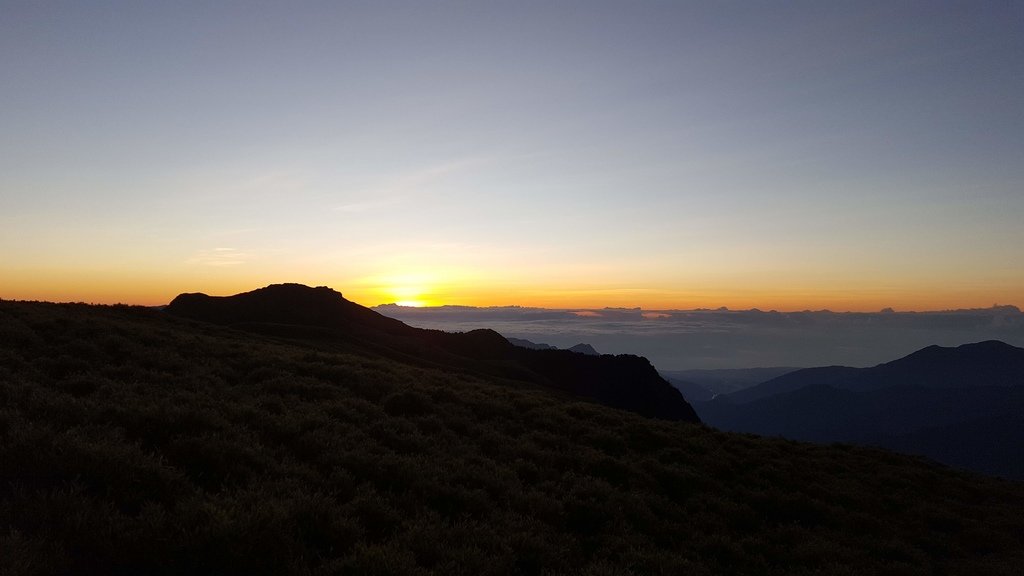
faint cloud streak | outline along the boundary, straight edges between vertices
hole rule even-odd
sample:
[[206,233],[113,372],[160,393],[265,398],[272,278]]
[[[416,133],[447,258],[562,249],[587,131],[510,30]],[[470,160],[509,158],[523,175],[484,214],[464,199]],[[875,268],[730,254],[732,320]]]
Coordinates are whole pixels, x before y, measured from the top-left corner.
[[369,198],[373,200],[356,200],[339,204],[333,207],[333,210],[348,213],[360,213],[402,204],[416,198],[420,202],[425,194],[431,192],[434,187],[448,178],[486,161],[478,158],[466,158],[442,163],[406,173],[392,178],[388,178],[377,184],[359,190],[352,194],[352,198]]
[[249,262],[252,258],[250,253],[240,251],[234,248],[224,247],[218,247],[210,249],[202,249],[186,260],[186,264],[199,266],[222,267],[236,266]]

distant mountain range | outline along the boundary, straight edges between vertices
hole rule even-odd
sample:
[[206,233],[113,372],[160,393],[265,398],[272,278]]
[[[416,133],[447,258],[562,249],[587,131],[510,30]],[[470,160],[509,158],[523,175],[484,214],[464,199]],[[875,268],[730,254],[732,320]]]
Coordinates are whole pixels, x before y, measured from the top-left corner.
[[733,402],[746,402],[803,388],[810,385],[824,385],[846,390],[864,391],[897,386],[918,386],[928,388],[955,388],[991,386],[1013,386],[1024,384],[1024,350],[998,341],[987,341],[953,348],[930,346],[897,360],[869,368],[853,368],[837,366],[799,370],[782,375],[758,385],[730,394],[727,399]]
[[751,387],[787,373],[800,369],[795,367],[765,367],[761,368],[720,369],[663,370],[659,371],[665,379],[682,392],[689,401],[707,401],[721,394],[727,394]]
[[280,284],[228,297],[214,297],[198,293],[178,295],[164,310],[170,314],[272,335],[364,350],[409,362],[418,362],[432,367],[473,373],[550,388],[649,416],[673,420],[698,421],[696,413],[682,395],[659,375],[645,358],[632,355],[599,355],[590,346],[581,344],[570,350],[532,349],[513,345],[494,330],[480,329],[459,334],[415,328],[347,300],[339,293],[327,287],[313,288],[296,284]]
[[525,348],[539,350],[554,350],[558,349],[557,347],[546,343],[539,343],[524,339],[508,337],[506,337],[506,340],[513,345]]
[[697,404],[699,416],[707,423],[722,429],[820,442],[852,442],[870,444],[927,456],[946,464],[1024,480],[1024,350],[995,340],[953,347],[930,346],[898,360],[863,369],[838,366],[797,370],[745,389]]
[[[507,337],[506,340],[513,345],[530,349],[545,350],[556,350],[560,348],[544,343],[537,343],[524,339]],[[589,344],[583,343],[579,343],[565,349],[567,350],[587,355],[601,355],[594,347]]]

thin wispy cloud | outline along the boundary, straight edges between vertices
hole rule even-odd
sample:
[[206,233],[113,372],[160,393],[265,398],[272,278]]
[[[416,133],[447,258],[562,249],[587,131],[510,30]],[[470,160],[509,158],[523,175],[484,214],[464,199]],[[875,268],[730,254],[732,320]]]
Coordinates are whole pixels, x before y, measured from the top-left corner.
[[241,265],[253,259],[251,254],[234,248],[226,247],[218,247],[214,248],[198,250],[193,256],[186,260],[186,264],[200,266],[221,267],[225,267]]
[[352,199],[333,206],[334,211],[353,213],[359,213],[377,210],[399,205],[411,201],[423,202],[424,197],[435,192],[449,179],[466,172],[489,161],[475,157],[454,160],[425,167],[382,179],[347,195]]

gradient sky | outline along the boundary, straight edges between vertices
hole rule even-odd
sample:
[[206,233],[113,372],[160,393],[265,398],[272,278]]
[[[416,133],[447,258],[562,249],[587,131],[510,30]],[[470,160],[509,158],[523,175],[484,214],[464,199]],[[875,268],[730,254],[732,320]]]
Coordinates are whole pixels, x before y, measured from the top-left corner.
[[1024,303],[1024,2],[424,2],[0,2],[0,298],[160,304],[187,290],[226,295],[285,280],[334,287],[355,301],[569,306],[828,308],[839,310],[928,309]]

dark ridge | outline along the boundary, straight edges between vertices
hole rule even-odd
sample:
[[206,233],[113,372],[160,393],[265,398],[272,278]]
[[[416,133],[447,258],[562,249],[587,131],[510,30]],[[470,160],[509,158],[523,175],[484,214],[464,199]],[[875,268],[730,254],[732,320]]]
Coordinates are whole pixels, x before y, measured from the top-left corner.
[[580,343],[575,345],[568,348],[568,350],[574,352],[587,355],[601,355],[592,345],[584,343]]
[[905,357],[870,368],[828,367],[799,370],[745,390],[722,396],[698,406],[703,421],[725,430],[769,435],[816,442],[859,442],[926,456],[944,463],[986,473],[1024,480],[1019,457],[1024,451],[1024,350],[998,341],[988,341],[954,347],[929,346]]
[[[523,339],[507,337],[507,341],[513,345],[525,348],[539,350],[556,350],[560,348],[544,343],[538,343]],[[582,354],[595,356],[602,355],[592,345],[585,343],[579,343],[565,349],[570,351]]]
[[172,315],[295,339],[313,340],[428,364],[432,366],[524,381],[651,417],[697,422],[697,415],[681,394],[660,376],[646,359],[634,356],[595,356],[563,350],[536,350],[515,346],[495,331],[487,329],[453,333],[415,328],[344,299],[341,293],[326,287],[311,288],[300,284],[280,284],[232,296],[214,297],[203,294],[181,294],[164,309]]
[[828,366],[802,369],[791,372],[754,386],[731,393],[717,396],[715,400],[719,402],[744,403],[772,396],[796,391],[811,385],[825,385],[841,389],[847,389],[855,381],[864,369],[839,366]]
[[506,340],[513,345],[531,349],[537,349],[541,350],[552,349],[557,349],[557,347],[544,343],[537,343],[529,340],[517,338],[506,337]]
[[345,299],[341,293],[327,287],[312,288],[299,284],[290,283],[272,285],[248,292],[226,297],[209,296],[202,293],[188,293],[179,295],[166,307],[166,311],[175,315],[225,325],[252,323],[287,324],[338,328],[358,327],[362,330],[370,329],[382,332],[399,332],[408,327],[399,321],[381,315]]
[[[906,384],[915,384],[938,388],[986,386],[1015,386],[1024,385],[1024,349],[994,339],[955,347],[930,346],[897,360],[869,369],[867,378],[873,378],[875,382],[866,383],[866,386],[881,387],[902,381]],[[908,382],[915,379],[919,382]]]
[[747,402],[781,393],[790,392],[812,385],[823,385],[846,390],[869,390],[895,386],[920,386],[928,388],[957,388],[981,386],[1013,386],[1024,385],[1024,349],[998,341],[992,340],[953,347],[929,346],[896,360],[869,368],[854,368],[837,366],[803,369],[788,373],[753,387],[720,397],[723,401]]
[[690,402],[706,402],[712,400],[716,394],[706,388],[696,383],[668,376],[663,373],[662,376],[681,392],[686,399]]
[[661,371],[662,375],[671,382],[680,381],[692,383],[701,386],[713,395],[728,394],[763,383],[787,373],[801,369],[797,367],[758,367],[756,368],[724,369],[697,369]]

